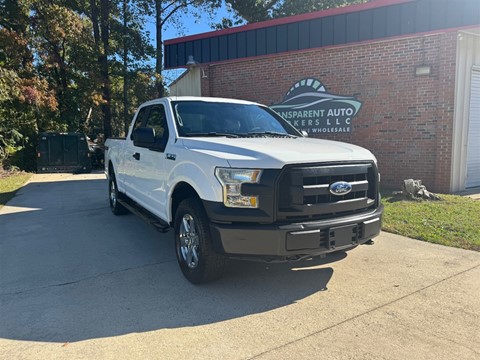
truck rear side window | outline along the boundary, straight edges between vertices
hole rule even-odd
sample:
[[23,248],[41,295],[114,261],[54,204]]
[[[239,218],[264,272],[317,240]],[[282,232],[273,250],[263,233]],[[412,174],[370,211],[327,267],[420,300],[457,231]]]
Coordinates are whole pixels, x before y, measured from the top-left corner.
[[156,141],[159,142],[163,137],[166,131],[166,117],[164,107],[160,105],[156,105],[151,108],[149,113],[147,121],[145,127],[154,129]]
[[135,120],[131,134],[130,138],[133,140],[133,133],[137,128],[141,127],[143,121],[145,116],[147,107],[144,107],[140,109]]

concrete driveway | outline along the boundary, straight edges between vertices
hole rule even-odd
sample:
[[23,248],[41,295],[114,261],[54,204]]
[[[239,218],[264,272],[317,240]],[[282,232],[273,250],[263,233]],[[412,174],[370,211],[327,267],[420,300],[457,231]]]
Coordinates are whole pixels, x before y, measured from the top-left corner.
[[36,175],[0,213],[0,359],[339,359],[480,359],[480,253],[438,246],[385,233],[381,235],[373,246],[364,246],[323,259],[290,264],[271,264],[231,262],[223,280],[203,286],[193,286],[183,278],[175,259],[172,233],[160,234],[133,215],[116,217],[111,214],[107,202],[107,184],[103,174],[61,175]]

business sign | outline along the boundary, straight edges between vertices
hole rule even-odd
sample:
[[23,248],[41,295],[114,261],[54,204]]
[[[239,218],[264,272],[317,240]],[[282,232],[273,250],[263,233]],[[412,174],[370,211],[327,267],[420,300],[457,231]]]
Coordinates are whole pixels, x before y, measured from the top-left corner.
[[358,113],[363,103],[352,96],[341,96],[328,93],[323,85],[319,80],[312,78],[308,78],[299,81],[293,85],[287,93],[282,103],[269,106],[273,109],[292,125],[299,130],[303,130],[311,134],[334,133],[352,133],[352,120]]

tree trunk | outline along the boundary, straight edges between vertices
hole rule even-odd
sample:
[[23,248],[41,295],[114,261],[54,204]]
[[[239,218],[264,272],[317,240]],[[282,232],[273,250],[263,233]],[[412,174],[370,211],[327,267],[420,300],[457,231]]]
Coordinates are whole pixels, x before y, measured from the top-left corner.
[[102,95],[103,97],[102,110],[104,117],[104,140],[112,136],[112,126],[111,103],[111,92],[108,63],[109,45],[109,19],[110,9],[109,0],[100,0],[100,7],[101,19],[100,24],[101,36],[101,40],[103,47],[103,52],[101,52],[99,58],[101,78],[102,78]]
[[128,51],[127,36],[128,16],[127,11],[128,13],[128,0],[123,0],[123,32],[124,30],[123,37],[123,110],[124,128],[125,136],[128,132],[129,123],[128,106]]
[[91,16],[95,45],[98,56],[98,61],[100,69],[100,75],[102,87],[102,94],[103,102],[101,106],[103,115],[104,139],[111,137],[112,133],[111,117],[111,95],[109,74],[108,67],[108,60],[109,46],[108,42],[109,38],[109,27],[108,23],[109,15],[109,0],[100,0],[100,22],[99,19],[99,11],[96,0],[90,0]]
[[62,123],[68,125],[70,131],[73,125],[68,117],[69,109],[66,98],[68,89],[67,79],[67,75],[65,59],[65,51],[63,50],[61,51],[56,45],[53,49],[54,58],[58,65],[54,70],[57,77],[57,83],[58,87],[57,92],[58,106],[60,115],[60,119]]
[[97,52],[99,52],[100,44],[100,37],[98,15],[98,7],[96,3],[96,0],[90,0],[90,5],[91,17],[93,28],[94,40]]
[[158,97],[162,97],[165,95],[164,90],[162,73],[163,69],[163,53],[162,30],[163,26],[162,21],[162,0],[155,0],[156,18],[156,65],[155,69],[156,73],[156,88]]

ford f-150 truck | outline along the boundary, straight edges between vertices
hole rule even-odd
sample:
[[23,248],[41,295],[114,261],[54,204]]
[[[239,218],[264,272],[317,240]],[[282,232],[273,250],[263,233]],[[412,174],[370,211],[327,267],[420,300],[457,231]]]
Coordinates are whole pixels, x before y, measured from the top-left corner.
[[260,104],[232,99],[189,97],[171,97],[153,100],[140,106],[132,121],[126,139],[110,139],[106,141],[105,168],[109,185],[109,202],[112,211],[116,216],[130,211],[140,215],[161,230],[174,229],[176,255],[183,274],[191,283],[201,283],[220,278],[227,258],[256,259],[264,261],[292,261],[342,250],[347,250],[368,241],[380,233],[383,209],[380,202],[379,187],[379,175],[375,157],[366,149],[350,144],[306,137],[271,109]]

